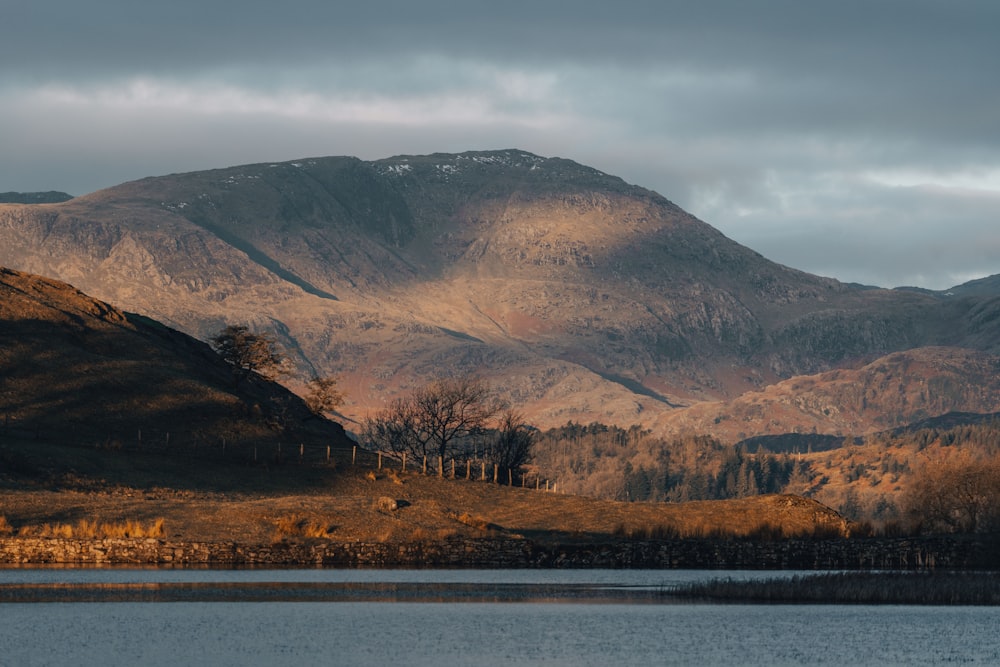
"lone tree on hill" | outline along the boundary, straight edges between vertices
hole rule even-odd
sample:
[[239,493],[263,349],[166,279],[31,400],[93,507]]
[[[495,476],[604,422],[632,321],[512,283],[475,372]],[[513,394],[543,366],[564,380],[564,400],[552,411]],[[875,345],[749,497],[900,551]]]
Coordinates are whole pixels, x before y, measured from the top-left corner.
[[307,389],[303,398],[308,408],[316,415],[334,411],[344,403],[345,397],[344,393],[337,389],[337,379],[329,377],[313,377],[307,384]]
[[233,367],[237,383],[252,374],[256,374],[268,379],[274,379],[279,373],[285,357],[278,347],[275,339],[271,335],[251,333],[245,325],[228,325],[210,340],[213,349],[229,364]]

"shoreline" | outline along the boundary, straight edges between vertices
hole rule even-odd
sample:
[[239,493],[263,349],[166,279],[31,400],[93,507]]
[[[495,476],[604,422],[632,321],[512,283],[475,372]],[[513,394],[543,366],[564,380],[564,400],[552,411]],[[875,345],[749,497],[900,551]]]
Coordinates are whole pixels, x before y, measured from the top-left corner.
[[662,586],[598,583],[461,582],[435,581],[165,581],[0,583],[0,603],[264,602],[437,603],[500,603],[672,605],[682,604],[721,605],[897,605],[930,606],[1000,606],[1000,572],[943,571],[877,572],[817,572],[792,576],[744,579],[718,578]]
[[230,541],[181,541],[156,538],[117,538],[95,539],[9,537],[0,539],[0,566],[63,565],[93,566],[134,565],[177,567],[415,567],[492,569],[561,568],[738,569],[769,570],[994,570],[1000,562],[996,540],[960,537],[861,538],[816,540],[798,539],[763,541],[736,539],[617,540],[594,542],[568,542],[489,537],[403,542],[337,542],[326,540],[283,541],[266,544],[246,544]]

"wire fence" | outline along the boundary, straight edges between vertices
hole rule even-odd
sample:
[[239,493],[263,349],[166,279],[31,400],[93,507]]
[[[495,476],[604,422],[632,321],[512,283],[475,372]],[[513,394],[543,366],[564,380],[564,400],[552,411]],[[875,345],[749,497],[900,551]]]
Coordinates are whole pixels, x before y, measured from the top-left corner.
[[48,434],[41,425],[15,426],[5,419],[0,425],[0,439],[46,442],[83,449],[95,449],[111,452],[141,452],[182,458],[273,467],[288,465],[314,466],[338,468],[349,466],[470,481],[556,492],[558,487],[549,479],[527,468],[503,468],[483,457],[469,456],[450,458],[431,456],[415,459],[404,454],[371,450],[357,444],[283,441],[272,438],[223,436],[207,437],[200,433],[179,429],[172,431],[161,429],[109,429],[101,436],[92,428],[81,428],[73,435]]

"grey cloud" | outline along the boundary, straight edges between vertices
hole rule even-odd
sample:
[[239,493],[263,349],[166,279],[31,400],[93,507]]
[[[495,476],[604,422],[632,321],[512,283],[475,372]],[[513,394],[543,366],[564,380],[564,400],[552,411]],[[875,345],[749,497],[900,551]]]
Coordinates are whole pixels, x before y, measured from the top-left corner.
[[1000,269],[1000,238],[996,233],[997,213],[1000,209],[1000,194],[958,192],[936,188],[892,187],[856,184],[831,196],[816,192],[808,197],[813,210],[783,211],[779,209],[758,212],[742,218],[725,214],[715,225],[736,240],[783,264],[843,280],[883,286],[911,285],[944,289],[978,276],[994,274]]
[[[315,155],[352,154],[369,160],[395,154],[512,147],[574,159],[660,192],[747,245],[782,263],[847,279],[888,285],[917,281],[937,288],[967,269],[995,273],[1000,263],[990,232],[1000,210],[996,196],[890,187],[866,181],[865,174],[880,170],[939,174],[980,169],[1000,173],[1000,88],[992,84],[1000,63],[996,39],[1000,5],[992,0],[843,0],[835,2],[712,0],[696,3],[631,0],[615,3],[511,0],[506,3],[388,0],[359,3],[185,0],[153,4],[126,0],[32,0],[6,9],[0,30],[0,124],[0,190],[64,189],[77,194],[147,175]],[[116,99],[136,79],[164,86],[166,99]],[[318,109],[360,105],[356,115],[282,110],[311,95]],[[185,94],[231,90],[255,100],[183,102]],[[44,96],[51,89],[80,96],[79,103]]]

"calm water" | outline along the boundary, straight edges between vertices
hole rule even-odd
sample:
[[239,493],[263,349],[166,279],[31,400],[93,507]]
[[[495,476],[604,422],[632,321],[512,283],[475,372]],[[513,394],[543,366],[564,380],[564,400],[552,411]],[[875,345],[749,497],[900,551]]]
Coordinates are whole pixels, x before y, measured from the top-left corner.
[[[963,607],[779,606],[656,604],[349,602],[243,602],[115,603],[10,603],[0,605],[0,665],[316,665],[669,665],[673,664],[762,665],[827,664],[831,665],[1000,664],[1000,609]],[[434,584],[593,584],[652,587],[719,576],[770,577],[774,572],[618,571],[541,571],[205,570],[0,570],[0,584],[24,583],[215,582],[410,582]]]

